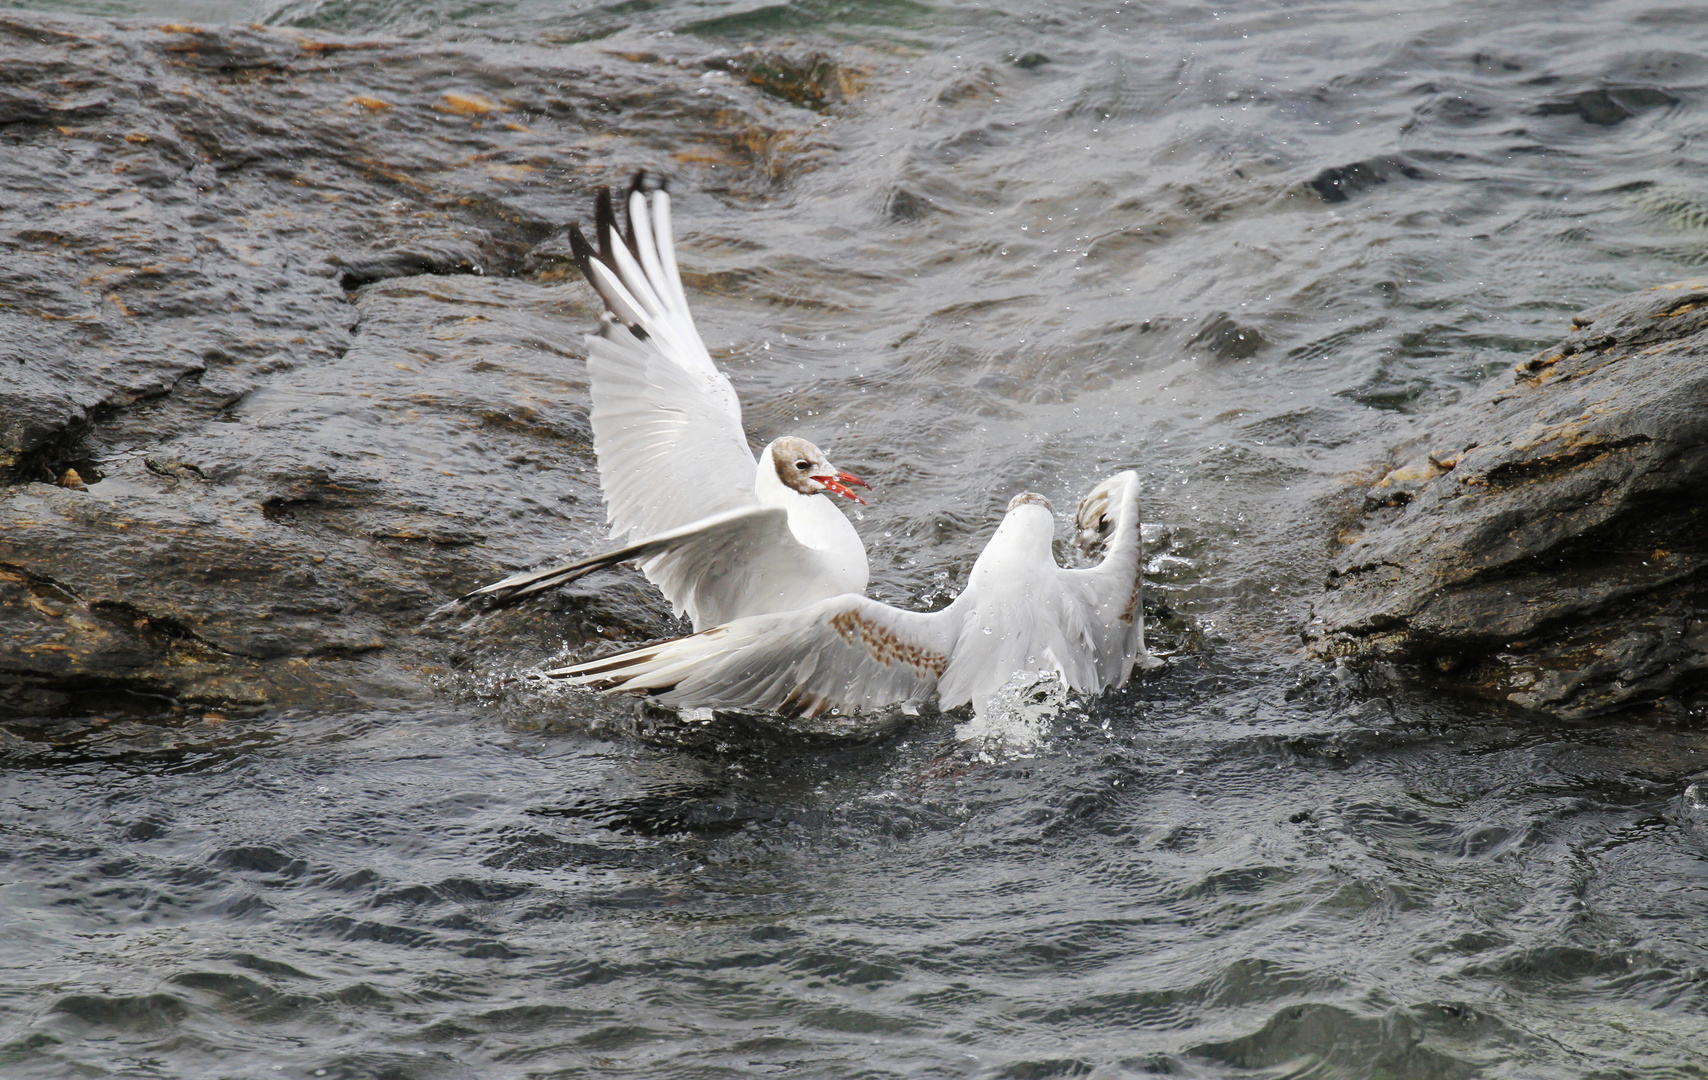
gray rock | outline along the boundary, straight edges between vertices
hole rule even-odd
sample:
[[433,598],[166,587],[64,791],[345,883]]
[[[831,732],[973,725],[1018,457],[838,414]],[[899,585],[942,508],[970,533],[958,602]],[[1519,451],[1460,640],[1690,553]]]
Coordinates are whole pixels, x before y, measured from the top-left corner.
[[1337,542],[1343,544],[1305,636],[1314,653],[1430,666],[1460,685],[1567,718],[1676,698],[1708,680],[1708,407],[1708,285],[1708,278],[1652,288],[1580,314],[1566,340],[1486,384],[1476,395],[1429,418],[1351,514]]
[[453,596],[514,569],[603,547],[603,513],[589,441],[581,339],[598,314],[553,236],[588,211],[593,183],[623,183],[636,166],[672,171],[683,191],[757,200],[822,142],[817,115],[745,85],[699,95],[704,63],[605,51],[340,39],[256,28],[188,27],[0,12],[0,438],[0,715],[81,716],[140,699],[145,709],[328,708],[426,696],[488,673],[678,630],[661,598],[633,571],[598,576],[529,609],[489,616],[472,628],[426,617]]

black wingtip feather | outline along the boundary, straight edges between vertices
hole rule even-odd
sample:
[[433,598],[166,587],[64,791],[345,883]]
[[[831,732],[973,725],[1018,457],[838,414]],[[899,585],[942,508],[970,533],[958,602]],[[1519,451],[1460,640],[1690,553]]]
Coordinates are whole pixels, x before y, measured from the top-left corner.
[[616,309],[612,297],[606,293],[599,280],[592,272],[592,263],[597,260],[609,267],[611,263],[596,252],[583,233],[577,223],[570,226],[569,235],[573,259],[587,282],[599,296],[603,307],[608,314],[616,316]]
[[614,249],[612,238],[617,230],[616,216],[613,208],[612,193],[608,186],[602,185],[596,189],[595,222],[596,237],[600,259],[608,266],[615,266]]
[[[577,222],[570,225],[569,235],[573,258],[583,276],[599,295],[607,312],[616,316],[616,308],[612,297],[606,295],[591,271],[591,263],[596,260],[615,274],[617,265],[614,253],[614,246],[619,236],[636,261],[640,261],[633,216],[628,210],[629,198],[625,196],[626,231],[619,228],[612,191],[609,186],[602,185],[595,189],[595,244],[588,241]],[[636,172],[630,182],[628,193],[648,190],[649,177],[644,169]],[[643,328],[628,323],[619,317],[618,321],[644,341],[648,336]],[[663,177],[650,177],[657,190],[665,189]]]
[[646,173],[644,169],[636,170],[625,195],[624,206],[624,218],[626,225],[623,238],[630,252],[638,262],[640,257],[632,208],[632,196],[637,192],[645,193]]
[[577,222],[569,225],[569,239],[574,261],[584,278],[591,284],[594,280],[590,265],[595,256],[594,248],[588,241]]

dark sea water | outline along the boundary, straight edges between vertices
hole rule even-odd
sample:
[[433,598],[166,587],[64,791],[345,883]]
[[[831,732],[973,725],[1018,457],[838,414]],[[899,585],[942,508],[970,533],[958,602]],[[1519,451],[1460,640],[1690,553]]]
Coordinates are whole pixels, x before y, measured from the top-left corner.
[[828,749],[724,731],[703,741],[643,739],[624,704],[557,706],[469,677],[433,706],[225,721],[10,724],[0,787],[0,1077],[580,1077],[1708,1077],[1708,730],[1700,719],[1611,718],[1578,727],[1321,666],[1297,650],[1337,505],[1407,425],[1565,333],[1571,312],[1634,289],[1698,274],[1708,259],[1708,7],[1685,2],[1156,2],[1026,7],[896,1],[578,4],[372,0],[135,2],[21,5],[91,14],[247,22],[540,50],[818,48],[861,78],[765,200],[678,190],[677,219],[700,327],[723,350],[756,438],[797,430],[878,486],[858,524],[873,552],[874,595],[915,605],[954,590],[1010,495],[1029,487],[1068,507],[1096,478],[1133,466],[1145,481],[1162,672],[1044,720],[1041,738],[991,748],[957,740],[958,716],[928,716],[873,746]]

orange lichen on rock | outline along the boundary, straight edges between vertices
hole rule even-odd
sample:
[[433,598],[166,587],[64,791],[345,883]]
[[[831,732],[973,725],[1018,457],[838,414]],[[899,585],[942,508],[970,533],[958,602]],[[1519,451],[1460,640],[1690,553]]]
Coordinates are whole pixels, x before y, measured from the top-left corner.
[[441,102],[433,106],[435,110],[452,114],[472,116],[484,115],[495,110],[497,106],[478,95],[447,92],[441,96]]

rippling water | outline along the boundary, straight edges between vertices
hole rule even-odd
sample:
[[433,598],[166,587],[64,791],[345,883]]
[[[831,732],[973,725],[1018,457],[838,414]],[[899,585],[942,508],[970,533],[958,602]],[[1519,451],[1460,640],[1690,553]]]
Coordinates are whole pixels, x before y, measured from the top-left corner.
[[1327,672],[1295,652],[1337,496],[1403,425],[1562,334],[1571,311],[1632,289],[1695,274],[1708,257],[1703,110],[1708,21],[1693,5],[1648,3],[1122,3],[1016,10],[899,1],[578,5],[361,0],[250,4],[55,4],[55,10],[279,23],[346,33],[492,39],[522,48],[647,49],[693,56],[746,43],[820,48],[858,75],[860,92],[829,111],[764,199],[679,189],[678,220],[700,325],[728,363],[757,439],[799,430],[879,487],[861,520],[881,597],[916,604],[954,590],[1008,497],[1028,486],[1067,506],[1099,476],[1137,467],[1158,538],[1150,601],[1178,613],[1159,633],[1181,655],[1138,687],[1062,713],[1024,756],[958,744],[955,716],[930,716],[876,746],[826,751],[724,730],[653,746],[619,706],[575,718],[517,696],[466,685],[433,708],[334,716],[267,716],[204,728],[141,720],[14,725],[0,796],[0,1070],[9,1076],[939,1076],[1704,1077],[1708,1072],[1708,746],[1703,730],[1614,720],[1572,728]]

